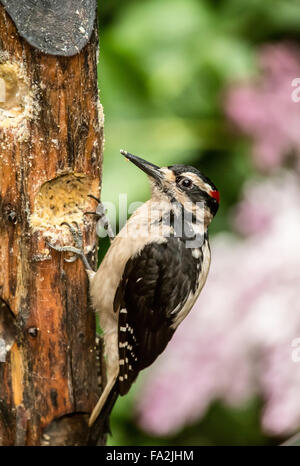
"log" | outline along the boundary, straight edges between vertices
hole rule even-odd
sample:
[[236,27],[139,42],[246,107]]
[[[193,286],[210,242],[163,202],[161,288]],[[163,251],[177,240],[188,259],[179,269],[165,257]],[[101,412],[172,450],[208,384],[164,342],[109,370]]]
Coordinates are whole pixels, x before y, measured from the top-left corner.
[[83,445],[104,443],[104,437],[96,425],[93,430],[88,430],[88,418],[98,398],[100,390],[96,367],[98,351],[95,342],[95,315],[89,303],[87,276],[81,262],[65,263],[64,255],[50,249],[46,243],[50,241],[62,245],[73,242],[69,230],[62,222],[77,222],[83,232],[84,245],[90,261],[95,267],[97,255],[97,240],[94,221],[83,213],[95,207],[95,201],[89,198],[88,193],[99,197],[103,139],[103,119],[98,96],[97,75],[98,33],[95,19],[90,39],[80,52],[72,56],[49,55],[31,45],[21,36],[4,6],[0,5],[0,445]]

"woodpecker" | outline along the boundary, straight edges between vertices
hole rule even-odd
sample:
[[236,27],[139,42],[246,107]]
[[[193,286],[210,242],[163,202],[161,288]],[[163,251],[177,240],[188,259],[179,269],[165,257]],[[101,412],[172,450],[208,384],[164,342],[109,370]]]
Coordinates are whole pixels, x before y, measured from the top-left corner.
[[[60,247],[49,243],[53,249],[74,253],[73,258],[64,260],[73,261],[79,256],[83,261],[89,278],[91,300],[95,310],[99,315],[100,325],[103,332],[107,379],[107,383],[102,394],[91,415],[89,422],[90,427],[99,415],[107,418],[118,396],[126,394],[140,371],[152,364],[164,350],[179,325],[190,311],[205,283],[210,265],[210,250],[208,236],[208,226],[219,208],[219,192],[214,184],[194,167],[181,165],[174,165],[161,168],[125,151],[120,151],[126,158],[149,176],[152,194],[150,199],[135,211],[116,237],[112,241],[109,249],[97,271],[92,270],[84,254],[82,246],[82,236],[78,226],[68,225],[76,245]],[[104,217],[103,205],[99,202],[95,214],[100,218]]]

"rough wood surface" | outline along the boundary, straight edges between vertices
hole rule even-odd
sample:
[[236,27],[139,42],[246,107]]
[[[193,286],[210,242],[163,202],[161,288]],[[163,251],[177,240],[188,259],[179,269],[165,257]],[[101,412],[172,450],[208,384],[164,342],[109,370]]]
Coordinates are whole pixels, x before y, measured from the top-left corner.
[[[6,84],[6,99],[0,99],[0,445],[72,445],[102,442],[96,425],[94,432],[89,432],[87,425],[88,416],[97,400],[99,392],[96,367],[95,328],[95,316],[88,304],[88,286],[86,274],[80,261],[71,264],[64,262],[63,255],[48,249],[45,240],[71,242],[67,228],[59,225],[62,221],[78,220],[81,226],[91,262],[96,263],[96,239],[94,226],[91,220],[82,222],[83,211],[93,208],[92,201],[84,196],[88,192],[99,196],[102,149],[102,126],[101,107],[98,102],[97,75],[97,58],[98,42],[96,25],[89,43],[79,54],[72,57],[57,57],[44,54],[32,47],[19,36],[13,23],[1,5],[0,7],[0,82]],[[68,191],[67,202],[63,198],[64,187]],[[41,219],[44,204],[48,214]]]

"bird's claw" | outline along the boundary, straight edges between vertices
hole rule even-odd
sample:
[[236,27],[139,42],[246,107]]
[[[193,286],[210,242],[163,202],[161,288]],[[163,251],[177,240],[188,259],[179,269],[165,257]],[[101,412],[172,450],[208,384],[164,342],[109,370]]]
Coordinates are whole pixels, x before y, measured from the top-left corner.
[[65,258],[64,261],[70,263],[71,263],[75,262],[78,258],[84,254],[83,247],[83,242],[82,233],[79,226],[77,222],[73,222],[74,226],[66,222],[64,222],[60,225],[66,225],[69,229],[71,233],[75,243],[76,247],[70,246],[58,246],[47,242],[47,245],[53,249],[59,252],[69,252],[75,254],[69,258]]
[[115,235],[108,218],[106,215],[106,210],[103,204],[99,199],[94,196],[90,194],[87,196],[97,201],[98,203],[95,211],[92,211],[84,212],[85,215],[90,214],[94,215],[98,218],[98,222],[107,232],[109,239],[112,240],[114,239]]
[[83,249],[83,236],[79,226],[77,222],[74,221],[73,223],[75,226],[75,227],[72,225],[66,222],[64,222],[60,225],[66,225],[69,229],[72,235],[77,249],[79,249],[81,252]]
[[106,210],[103,204],[100,199],[91,194],[88,194],[88,198],[89,197],[97,201],[97,206],[95,211],[92,211],[84,212],[85,215],[88,214],[96,215],[100,219],[106,214]]
[[75,261],[79,258],[77,257],[79,256],[75,255],[69,258],[65,258],[64,261],[70,263],[76,262]]
[[100,199],[95,196],[92,194],[88,194],[88,198],[89,197],[97,201],[99,205],[101,203]]

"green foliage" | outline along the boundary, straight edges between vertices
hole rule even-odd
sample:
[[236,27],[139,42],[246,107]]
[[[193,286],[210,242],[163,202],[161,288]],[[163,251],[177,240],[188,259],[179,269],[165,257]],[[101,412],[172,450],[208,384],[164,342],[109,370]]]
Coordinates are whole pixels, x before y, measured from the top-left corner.
[[146,445],[153,446],[167,445],[180,446],[220,446],[233,445],[237,446],[254,445],[274,445],[281,443],[282,439],[269,438],[261,432],[260,419],[261,402],[257,399],[251,400],[243,406],[234,408],[225,405],[217,401],[212,404],[210,408],[201,421],[193,425],[188,426],[181,431],[167,437],[158,437],[147,435],[137,427],[134,416],[134,390],[130,394],[123,398],[119,399],[113,413],[111,420],[111,428],[114,436],[108,438],[108,445],[113,446],[117,445],[134,446]]
[[[137,176],[134,167],[125,165],[118,152],[121,147],[163,165],[179,162],[194,163],[202,158],[206,151],[226,151],[230,150],[233,144],[223,119],[221,107],[224,85],[231,80],[247,76],[254,71],[253,49],[249,43],[232,32],[228,32],[219,15],[208,3],[195,0],[148,0],[141,2],[120,3],[113,16],[100,35],[101,58],[99,68],[101,96],[106,118],[105,127],[106,140],[104,168],[103,199],[117,201],[118,192],[128,192],[130,202],[134,200],[145,200],[149,192],[145,177]],[[213,178],[216,168],[209,175]]]

